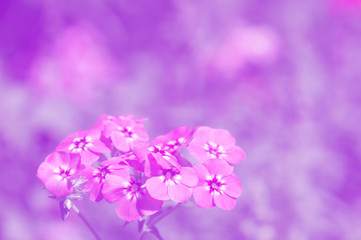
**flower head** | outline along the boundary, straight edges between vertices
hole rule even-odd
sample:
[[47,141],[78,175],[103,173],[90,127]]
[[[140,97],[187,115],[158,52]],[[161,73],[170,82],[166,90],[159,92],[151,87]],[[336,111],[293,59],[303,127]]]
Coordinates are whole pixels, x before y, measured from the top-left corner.
[[241,147],[235,145],[235,140],[233,136],[226,130],[222,129],[214,129],[207,127],[202,126],[202,127],[197,128],[193,136],[193,138],[189,144],[188,149],[189,153],[195,157],[200,163],[202,163],[209,159],[217,159],[224,160],[230,163],[239,163],[245,158],[245,154]]
[[241,184],[236,175],[232,173],[233,167],[228,164],[224,161],[214,160],[210,160],[201,164],[194,166],[196,172],[199,179],[198,186],[193,189],[193,195],[194,199],[199,207],[204,208],[211,208],[215,206],[227,210],[231,210],[235,207],[236,203],[236,198],[241,195]]
[[72,179],[75,175],[81,168],[80,163],[80,157],[75,154],[71,154],[63,152],[53,152],[47,156],[44,162],[40,164],[37,172],[37,176],[42,182],[47,190],[51,193],[56,197],[60,197],[65,196],[71,194],[73,190],[73,186],[71,182]]

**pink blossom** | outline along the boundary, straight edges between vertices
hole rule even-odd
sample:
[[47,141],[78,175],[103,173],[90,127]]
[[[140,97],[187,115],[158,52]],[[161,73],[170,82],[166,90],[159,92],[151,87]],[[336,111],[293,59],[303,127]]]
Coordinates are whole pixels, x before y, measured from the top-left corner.
[[202,163],[209,159],[219,159],[224,160],[230,163],[239,163],[245,158],[245,154],[241,147],[235,145],[235,139],[227,130],[221,129],[214,129],[207,127],[203,126],[197,128],[193,136],[193,138],[189,144],[188,149],[189,153],[195,157],[198,161]]
[[175,129],[171,131],[165,135],[162,135],[157,137],[153,140],[152,145],[156,146],[160,150],[164,150],[170,153],[174,153],[175,152],[182,147],[187,143],[191,136],[191,131],[190,127],[186,126],[182,127],[180,127]]
[[235,209],[236,202],[236,198],[240,196],[242,191],[241,184],[236,175],[232,173],[234,168],[228,164],[224,161],[220,161],[215,159],[216,160],[209,160],[201,164],[194,166],[196,172],[199,179],[198,186],[193,189],[193,196],[195,201],[199,207],[204,208],[211,208],[217,206],[222,209],[229,210]]
[[99,159],[100,153],[106,152],[110,152],[110,146],[107,144],[105,139],[101,139],[101,132],[97,130],[87,130],[83,131],[79,131],[67,137],[57,146],[56,151],[62,151],[72,153],[78,153],[81,157],[81,162],[85,165],[89,166],[90,165]]
[[68,195],[72,193],[73,189],[71,182],[72,178],[80,169],[80,159],[79,155],[62,152],[53,152],[46,157],[45,161],[41,163],[39,167],[37,172],[37,176],[42,182],[47,190],[55,196],[60,197]]
[[154,175],[146,181],[146,186],[151,196],[156,199],[163,200],[168,200],[170,199],[176,202],[185,202],[191,197],[192,193],[192,187],[196,186],[198,182],[197,176],[193,168],[187,167],[176,168],[176,167],[170,165],[166,166],[168,163],[163,163],[162,165],[158,165],[159,167],[158,171]]
[[144,127],[143,123],[142,122],[148,119],[144,118],[134,118],[133,115],[130,114],[126,115],[112,115],[104,114],[100,116],[97,121],[93,128],[104,130],[105,125],[106,125],[109,123],[113,123],[117,120],[126,120],[133,121],[133,123],[141,126]]
[[125,164],[121,164],[122,160],[118,157],[114,157],[102,162],[100,167],[94,168],[96,167],[87,167],[82,171],[81,175],[85,176],[88,180],[87,186],[85,187],[83,191],[90,191],[89,199],[93,201],[99,201],[103,199],[102,191],[104,184],[107,180],[108,177],[112,175],[125,176],[129,174],[129,170]]
[[136,120],[128,118],[130,117],[125,117],[121,118],[119,117],[111,121],[107,122],[104,128],[104,135],[109,138],[110,138],[113,144],[119,151],[123,152],[127,152],[133,149],[135,142],[145,142],[149,140],[149,136],[145,130],[143,124]]
[[118,216],[126,221],[135,221],[146,215],[151,215],[155,213],[161,209],[163,201],[157,200],[151,197],[148,192],[142,181],[137,180],[129,175],[129,172],[127,176],[110,175],[104,185],[103,190],[104,197],[108,202],[113,203],[118,202],[116,209]]

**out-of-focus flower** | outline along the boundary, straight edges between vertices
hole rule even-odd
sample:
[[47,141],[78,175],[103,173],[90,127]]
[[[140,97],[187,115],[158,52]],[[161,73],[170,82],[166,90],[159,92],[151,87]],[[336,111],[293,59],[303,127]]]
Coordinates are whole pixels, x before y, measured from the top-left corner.
[[202,126],[197,129],[194,134],[193,138],[189,144],[188,149],[189,153],[195,157],[198,161],[202,163],[209,159],[217,159],[224,160],[230,163],[239,163],[245,158],[245,154],[241,147],[235,145],[235,139],[227,130],[221,129],[213,129],[208,127]]
[[151,197],[148,192],[143,182],[130,177],[129,172],[126,177],[122,177],[117,175],[110,175],[104,185],[103,191],[104,197],[108,202],[113,203],[118,202],[116,209],[118,216],[126,221],[135,221],[146,215],[151,215],[155,213],[161,209],[163,201],[157,200]]
[[171,131],[165,135],[162,135],[155,138],[152,142],[152,144],[158,148],[160,150],[166,150],[167,152],[174,153],[179,149],[185,145],[187,143],[191,136],[191,131],[190,127],[186,126],[182,127],[180,127],[175,129]]
[[68,195],[72,193],[73,187],[71,180],[74,175],[80,170],[80,159],[79,155],[62,152],[53,152],[47,156],[45,160],[39,167],[37,172],[37,176],[42,182],[47,190],[51,193],[56,197],[60,197]]
[[235,208],[236,202],[236,198],[240,196],[242,191],[241,184],[237,177],[233,172],[233,167],[223,161],[215,160],[210,160],[204,163],[194,166],[196,172],[199,179],[198,186],[193,189],[193,196],[195,201],[199,207],[204,208],[211,208],[217,206],[225,210],[231,210]]
[[99,159],[100,153],[106,152],[110,152],[110,147],[105,144],[101,139],[101,132],[97,130],[90,130],[80,131],[73,134],[67,137],[57,146],[56,151],[62,151],[72,153],[78,153],[81,157],[81,162],[85,165],[89,166]]

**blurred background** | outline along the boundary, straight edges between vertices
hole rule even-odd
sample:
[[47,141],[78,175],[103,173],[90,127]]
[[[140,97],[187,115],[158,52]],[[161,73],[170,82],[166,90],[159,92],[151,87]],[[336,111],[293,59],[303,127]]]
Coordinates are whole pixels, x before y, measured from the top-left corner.
[[[101,114],[129,114],[148,118],[146,127],[152,138],[180,126],[188,125],[194,127],[200,125],[228,129],[247,154],[246,160],[235,167],[243,186],[243,194],[238,200],[236,209],[230,212],[217,209],[206,210],[193,207],[182,207],[157,224],[163,239],[185,240],[252,239],[260,240],[283,239],[299,240],[314,239],[338,239],[361,240],[361,110],[361,0],[305,0],[301,1],[229,0],[140,0],[78,0],[68,1],[46,0],[0,0],[0,240],[37,240],[94,239],[90,233],[74,213],[64,223],[61,219],[57,202],[51,199],[36,176],[37,167],[64,137],[76,131],[90,128]],[[122,227],[123,223],[116,215],[114,206],[105,202],[95,203],[85,199],[77,206],[95,227],[103,239],[136,239],[138,235],[135,222]]]

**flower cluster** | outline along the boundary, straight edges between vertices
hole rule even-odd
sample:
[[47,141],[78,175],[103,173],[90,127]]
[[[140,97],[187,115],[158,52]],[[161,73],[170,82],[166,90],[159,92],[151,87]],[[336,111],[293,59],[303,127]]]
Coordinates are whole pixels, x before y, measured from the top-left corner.
[[[170,200],[180,203],[187,201],[193,196],[197,205],[202,208],[211,208],[215,206],[227,210],[232,210],[235,206],[237,197],[241,196],[241,183],[233,172],[232,164],[241,162],[245,158],[245,154],[241,148],[235,145],[235,139],[228,131],[201,126],[193,130],[189,127],[180,127],[164,135],[156,137],[153,141],[149,141],[149,136],[144,128],[143,119],[134,118],[130,115],[122,116],[102,115],[92,129],[74,133],[64,139],[56,148],[39,166],[37,175],[47,190],[57,198],[64,200],[80,191],[85,193],[89,192],[89,199],[98,202],[104,199],[110,203],[117,203],[116,210],[117,215],[126,221],[136,221],[145,216],[154,214],[161,209],[165,200]],[[194,165],[185,157],[187,151],[199,163]],[[86,180],[84,185],[80,190],[74,185],[79,179]]]

